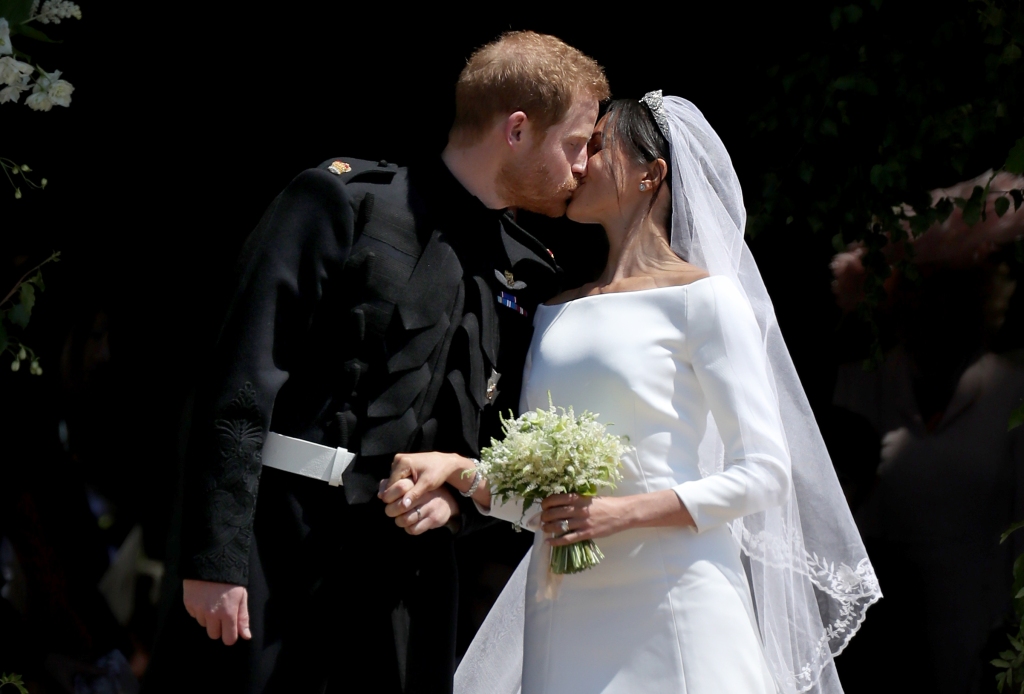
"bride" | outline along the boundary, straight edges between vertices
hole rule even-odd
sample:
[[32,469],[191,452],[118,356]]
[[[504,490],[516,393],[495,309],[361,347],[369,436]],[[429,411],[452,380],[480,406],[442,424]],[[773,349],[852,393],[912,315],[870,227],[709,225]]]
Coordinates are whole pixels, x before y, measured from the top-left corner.
[[[524,379],[521,411],[553,404],[598,412],[614,433],[628,435],[631,447],[623,457],[623,480],[612,494],[593,497],[555,495],[523,515],[521,503],[498,504],[471,459],[432,453],[399,456],[382,498],[400,526],[414,517],[417,498],[444,482],[473,497],[482,512],[535,529],[535,545],[497,602],[460,665],[455,687],[462,692],[617,694],[650,693],[744,694],[809,691],[842,692],[833,661],[859,627],[867,607],[881,595],[775,319],[772,305],[743,236],[745,215],[739,183],[723,143],[691,102],[652,91],[640,101],[616,100],[598,123],[589,147],[588,169],[567,210],[570,219],[603,225],[611,247],[606,268],[597,281],[560,295],[538,309]],[[595,538],[606,556],[598,566],[579,574],[554,578],[547,571],[550,547]]]

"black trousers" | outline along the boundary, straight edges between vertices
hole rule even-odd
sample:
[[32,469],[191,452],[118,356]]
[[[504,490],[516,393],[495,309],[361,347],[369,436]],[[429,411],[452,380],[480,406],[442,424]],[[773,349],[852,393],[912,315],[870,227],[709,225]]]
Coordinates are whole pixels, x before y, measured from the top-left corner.
[[229,647],[213,639],[183,609],[180,587],[159,639],[143,685],[143,693],[183,692],[319,694],[323,693],[450,694],[455,666],[455,631],[458,591],[453,539],[448,529],[433,530],[415,538],[408,535],[385,516],[380,502],[348,507],[341,489],[266,467],[262,473],[250,560],[248,595],[252,638]]

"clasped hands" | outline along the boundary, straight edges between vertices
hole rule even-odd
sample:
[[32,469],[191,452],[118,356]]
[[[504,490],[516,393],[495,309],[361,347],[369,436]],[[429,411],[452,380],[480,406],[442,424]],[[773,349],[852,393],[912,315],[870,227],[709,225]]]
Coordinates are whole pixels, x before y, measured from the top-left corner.
[[[444,526],[459,511],[448,486],[465,493],[473,482],[467,471],[473,471],[473,462],[456,454],[429,452],[395,455],[390,478],[381,481],[378,496],[386,504],[385,513],[410,534],[417,535],[431,529]],[[575,494],[562,494],[549,497],[542,502],[541,523],[551,545],[564,545],[588,539],[607,537],[628,527],[628,506],[623,499],[612,497],[587,497]],[[490,495],[484,483],[472,498],[485,507],[489,506]]]
[[419,535],[429,530],[444,527],[453,518],[459,515],[460,509],[446,483],[459,477],[467,460],[457,455],[436,452],[397,454],[393,460],[390,478],[380,482],[378,497],[386,504],[385,513],[395,520],[396,525],[412,535]]

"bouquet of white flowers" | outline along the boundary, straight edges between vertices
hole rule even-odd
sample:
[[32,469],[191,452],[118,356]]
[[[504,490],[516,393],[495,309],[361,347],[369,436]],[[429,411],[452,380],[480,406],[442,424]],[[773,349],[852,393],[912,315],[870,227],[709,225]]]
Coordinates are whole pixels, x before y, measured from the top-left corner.
[[[524,514],[534,503],[556,494],[574,493],[587,496],[595,496],[600,488],[613,488],[620,479],[621,456],[626,438],[607,433],[605,425],[596,421],[598,415],[585,411],[577,418],[572,409],[558,408],[552,405],[549,393],[549,408],[527,412],[514,419],[501,418],[505,437],[501,442],[492,438],[491,445],[482,450],[479,471],[489,482],[493,497],[503,502],[514,496],[522,499]],[[552,548],[551,571],[556,574],[576,573],[592,567],[604,557],[592,539]]]

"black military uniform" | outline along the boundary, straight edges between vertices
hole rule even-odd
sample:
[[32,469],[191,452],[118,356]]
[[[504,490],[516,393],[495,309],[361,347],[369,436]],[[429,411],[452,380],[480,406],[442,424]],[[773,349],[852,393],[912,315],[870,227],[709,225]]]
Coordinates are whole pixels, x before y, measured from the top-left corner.
[[[488,209],[460,185],[440,160],[411,169],[342,158],[301,173],[273,203],[243,250],[238,288],[213,355],[213,369],[192,422],[183,537],[183,577],[248,586],[253,639],[230,647],[211,640],[177,602],[159,642],[146,683],[147,691],[287,692],[419,692],[436,694],[452,690],[457,586],[451,532],[443,528],[412,538],[386,517],[376,494],[396,452],[439,450],[474,456],[499,430],[498,411],[517,410],[523,364],[531,336],[534,308],[557,291],[558,270],[550,253],[503,212]],[[358,453],[340,488],[261,465],[261,449],[268,431]],[[462,533],[484,521],[460,496]]]

